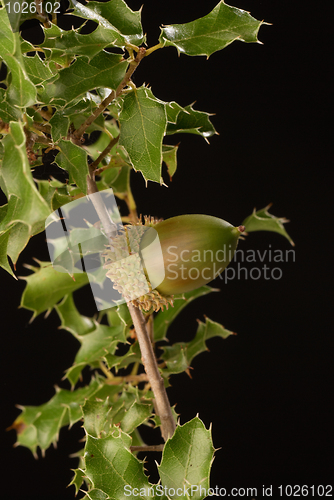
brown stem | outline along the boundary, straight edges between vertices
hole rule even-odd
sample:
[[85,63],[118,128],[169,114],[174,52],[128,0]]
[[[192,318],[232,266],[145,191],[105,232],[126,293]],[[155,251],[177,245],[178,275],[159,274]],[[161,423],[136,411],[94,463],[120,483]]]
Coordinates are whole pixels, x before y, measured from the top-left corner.
[[111,102],[119,96],[123,89],[128,83],[131,77],[141,61],[145,55],[146,51],[145,47],[140,47],[137,54],[135,59],[129,64],[129,67],[123,79],[117,88],[116,91],[112,91],[106,99],[104,99],[94,112],[73,134],[75,138],[79,139],[83,135],[86,130],[96,119],[105,109]]
[[148,378],[146,374],[142,373],[143,374],[136,375],[116,376],[111,377],[113,378],[109,378],[104,382],[108,385],[119,385],[121,381],[126,382],[130,382],[137,384],[141,382],[147,382]]
[[128,306],[135,329],[141,352],[143,365],[151,386],[154,396],[157,413],[160,418],[162,436],[165,441],[173,435],[175,430],[176,426],[169,402],[164,384],[164,381],[160,374],[155,356],[153,350],[152,345],[147,332],[145,319],[141,311],[130,302],[129,301]]
[[96,173],[96,170],[101,161],[108,155],[111,150],[117,143],[119,139],[119,136],[116,136],[118,137],[112,139],[108,145],[101,153],[96,160],[93,161],[90,165],[91,172],[92,171]]
[[[147,331],[145,319],[141,311],[130,302],[127,303],[136,333],[141,352],[143,365],[154,395],[156,412],[160,419],[162,436],[165,441],[173,435],[176,427],[174,419],[170,406],[163,379],[160,374],[149,336]],[[94,196],[91,200],[107,234],[112,244],[112,236],[114,233],[114,225],[110,218],[102,199],[98,197]],[[87,177],[87,194],[99,193],[95,180],[94,173],[92,169]]]

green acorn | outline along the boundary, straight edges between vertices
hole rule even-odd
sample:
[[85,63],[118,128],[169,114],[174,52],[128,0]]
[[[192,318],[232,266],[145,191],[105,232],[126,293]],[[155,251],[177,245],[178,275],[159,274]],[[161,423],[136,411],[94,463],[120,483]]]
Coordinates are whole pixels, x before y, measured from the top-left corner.
[[[145,226],[139,221],[137,225],[126,226],[121,234],[113,239],[113,245],[108,248],[104,255],[105,261],[106,274],[113,282],[114,288],[122,294],[126,301],[130,301],[144,311],[158,310],[173,304],[173,296],[196,289],[210,282],[223,271],[233,258],[240,235],[244,230],[243,226],[235,227],[223,220],[211,216],[194,214],[178,216],[164,221],[157,221],[151,218],[145,218]],[[160,240],[157,245],[157,234]]]
[[[232,260],[240,235],[245,230],[243,226],[235,227],[223,220],[212,216],[195,214],[174,217],[158,223],[154,225],[154,229],[158,233],[164,262],[165,277],[161,283],[154,288],[162,295],[173,295],[190,291],[207,284],[220,274]],[[156,267],[155,256],[150,250],[149,241],[150,233],[148,232],[142,237],[141,248],[142,257],[148,269],[151,281]]]

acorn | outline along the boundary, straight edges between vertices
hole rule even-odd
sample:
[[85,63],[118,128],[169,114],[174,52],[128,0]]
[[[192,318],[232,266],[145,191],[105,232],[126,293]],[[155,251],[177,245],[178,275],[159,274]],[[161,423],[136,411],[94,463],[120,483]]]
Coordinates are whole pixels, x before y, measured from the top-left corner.
[[[123,233],[114,239],[113,244],[105,253],[107,276],[114,282],[114,287],[122,294],[126,301],[131,300],[135,306],[140,307],[143,311],[158,310],[173,304],[173,295],[180,294],[193,290],[207,284],[220,274],[232,260],[241,234],[244,230],[243,226],[236,227],[221,219],[207,215],[192,214],[178,216],[162,221],[157,221],[151,218],[146,218],[143,226],[140,221],[134,226],[126,226]],[[127,245],[128,255],[133,256],[124,267],[125,260],[121,260],[116,248],[125,248]],[[144,284],[142,278],[144,272],[146,279],[146,292],[138,298],[141,288]],[[133,260],[133,272],[130,272],[132,258]],[[142,272],[138,269],[141,262]]]
[[[212,216],[195,214],[191,214],[173,217],[158,223],[153,226],[159,237],[164,263],[165,276],[162,282],[154,288],[162,295],[173,295],[188,292],[207,284],[223,272],[234,256],[240,235],[244,230],[243,226],[236,227],[221,219]],[[158,266],[156,262],[156,255],[150,251],[150,232],[146,232],[143,237],[140,245],[142,258],[145,263],[150,279],[154,275],[154,271]]]

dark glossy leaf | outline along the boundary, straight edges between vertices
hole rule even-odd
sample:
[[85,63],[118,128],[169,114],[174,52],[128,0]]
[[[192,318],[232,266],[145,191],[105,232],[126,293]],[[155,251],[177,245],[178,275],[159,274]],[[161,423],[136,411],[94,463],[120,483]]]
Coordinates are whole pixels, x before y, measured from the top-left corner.
[[115,37],[114,44],[123,48],[127,42],[136,45],[142,44],[145,40],[141,23],[141,11],[132,11],[123,0],[111,0],[108,2],[98,2],[90,1],[88,5],[83,5],[73,0],[72,1],[74,8],[73,14],[83,18],[93,20],[97,22],[106,29],[111,32],[111,36]]
[[76,58],[75,62],[68,67],[63,69],[59,73],[59,78],[55,81],[45,82],[45,91],[40,93],[41,99],[46,103],[56,103],[64,105],[69,103],[78,97],[93,89],[103,86],[113,90],[115,90],[121,82],[125,74],[128,64],[120,55],[112,54],[102,51],[90,60],[89,63],[85,56],[80,56]]
[[123,107],[120,117],[121,128],[119,144],[123,145],[128,154],[134,169],[141,171],[146,181],[150,180],[161,183],[162,143],[167,123],[164,103],[155,98],[150,90],[142,86],[141,88],[135,89],[124,97]]
[[191,56],[204,55],[208,57],[213,53],[224,48],[231,43],[236,40],[247,42],[258,42],[257,35],[262,22],[255,19],[247,12],[228,5],[222,0],[208,15],[191,22],[184,24],[180,24],[170,25],[163,28],[160,37],[160,42],[165,44],[165,46],[173,46],[177,48],[178,52],[184,53]]
[[[75,56],[79,55],[86,56],[90,60],[105,48],[114,46],[115,45],[123,45],[123,39],[117,31],[107,28],[100,23],[92,33],[86,34],[80,34],[81,27],[79,30],[66,31],[53,24],[50,28],[44,28],[45,39],[41,46],[53,50],[55,49],[64,52],[64,54]],[[91,2],[88,8],[80,4],[80,8],[90,10]]]
[[[168,121],[166,133],[168,135],[179,133],[188,133],[200,135],[206,139],[217,133],[209,118],[211,115],[205,112],[194,110],[190,104],[184,108],[179,107],[177,108],[172,108],[171,114],[169,111],[169,104],[166,108]],[[169,103],[173,105],[177,103]],[[175,112],[177,109],[177,115]]]

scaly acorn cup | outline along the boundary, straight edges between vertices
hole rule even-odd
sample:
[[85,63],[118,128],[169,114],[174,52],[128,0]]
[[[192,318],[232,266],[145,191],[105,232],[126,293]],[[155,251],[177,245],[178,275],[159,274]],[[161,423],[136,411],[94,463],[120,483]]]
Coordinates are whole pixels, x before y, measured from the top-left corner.
[[[146,216],[144,227],[140,220],[135,226],[126,226],[123,233],[113,239],[113,246],[108,247],[104,254],[106,274],[113,282],[114,288],[122,294],[126,301],[130,301],[144,311],[157,311],[173,304],[173,294],[179,294],[196,289],[210,282],[222,272],[232,260],[241,234],[244,230],[243,226],[235,227],[223,220],[212,216],[194,214],[177,216],[164,221],[158,221]],[[161,255],[151,243],[158,233],[161,247],[165,275],[161,283]],[[131,259],[121,259],[122,252],[125,248],[129,253]],[[146,284],[142,274],[141,269],[146,273]],[[153,290],[151,282],[159,284]],[[150,231],[149,227],[153,227],[155,231]]]
[[[167,296],[191,291],[205,285],[221,274],[233,258],[241,233],[245,230],[244,226],[235,227],[223,220],[212,216],[195,214],[188,214],[174,217],[158,223],[154,225],[154,229],[158,233],[164,261],[165,279],[155,288],[162,296]],[[154,276],[155,260],[155,255],[150,253],[149,238],[150,234],[148,231],[143,237],[140,244],[143,261],[148,264],[150,277]]]

